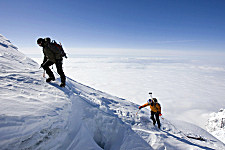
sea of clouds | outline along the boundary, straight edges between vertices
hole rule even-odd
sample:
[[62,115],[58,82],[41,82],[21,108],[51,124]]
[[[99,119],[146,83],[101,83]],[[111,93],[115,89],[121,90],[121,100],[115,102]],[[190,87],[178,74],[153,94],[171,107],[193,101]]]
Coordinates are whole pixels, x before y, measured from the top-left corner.
[[[147,102],[149,98],[148,92],[153,92],[153,97],[157,97],[162,106],[162,114],[169,119],[176,119],[190,122],[198,125],[204,128],[207,120],[211,112],[216,112],[221,108],[225,107],[224,101],[225,97],[225,62],[224,58],[225,54],[221,52],[196,52],[166,51],[141,51],[141,53],[136,52],[135,54],[131,55],[127,53],[119,54],[83,54],[68,54],[69,58],[64,60],[65,75],[81,83],[94,88],[125,99],[141,105]],[[41,64],[42,58],[32,58]]]

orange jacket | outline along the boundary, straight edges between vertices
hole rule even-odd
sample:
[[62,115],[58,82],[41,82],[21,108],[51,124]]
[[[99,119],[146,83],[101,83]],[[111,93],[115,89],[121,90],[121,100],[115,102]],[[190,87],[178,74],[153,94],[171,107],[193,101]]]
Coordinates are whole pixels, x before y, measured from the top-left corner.
[[148,102],[145,104],[141,106],[144,107],[151,105],[150,106],[151,111],[155,112],[159,112],[161,115],[161,107],[159,103],[150,102],[152,103]]

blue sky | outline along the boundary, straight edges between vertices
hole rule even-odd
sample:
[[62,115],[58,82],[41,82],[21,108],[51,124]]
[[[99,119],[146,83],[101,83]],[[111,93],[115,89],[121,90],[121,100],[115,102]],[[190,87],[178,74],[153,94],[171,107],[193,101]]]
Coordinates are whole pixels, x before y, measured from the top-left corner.
[[36,42],[37,38],[48,36],[62,42],[66,47],[83,48],[108,48],[153,49],[196,50],[225,51],[225,0],[72,0],[66,0],[62,1],[58,0],[40,0],[36,1],[32,0],[10,0],[8,1],[0,1],[1,10],[0,17],[1,21],[0,26],[0,34],[4,35],[20,48],[27,47],[37,47]]

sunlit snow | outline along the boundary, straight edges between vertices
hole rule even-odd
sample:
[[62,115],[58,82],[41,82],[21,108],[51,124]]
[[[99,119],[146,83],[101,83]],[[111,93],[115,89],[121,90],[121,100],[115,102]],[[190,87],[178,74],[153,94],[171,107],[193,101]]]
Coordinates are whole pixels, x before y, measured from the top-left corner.
[[[42,76],[43,71],[39,69],[39,65],[31,59],[23,54],[4,37],[0,35],[0,77],[1,81],[0,100],[1,104],[0,109],[0,145],[1,149],[67,149],[75,150],[82,149],[130,150],[171,149],[225,149],[225,145],[199,126],[184,122],[170,120],[168,116],[173,115],[173,111],[169,113],[169,107],[175,107],[170,104],[173,102],[172,95],[169,91],[159,92],[159,88],[164,86],[159,84],[153,88],[148,88],[140,93],[136,93],[135,86],[133,93],[130,98],[116,93],[120,89],[122,94],[124,89],[129,85],[120,86],[121,79],[123,79],[123,83],[130,80],[123,77],[123,73],[126,72],[130,62],[125,63],[124,71],[120,68],[114,74],[113,70],[118,66],[111,59],[105,60],[113,63],[107,67],[103,64],[102,70],[112,69],[111,76],[100,72],[96,79],[95,83],[102,81],[96,86],[103,85],[102,80],[109,84],[107,78],[111,78],[111,83],[116,82],[117,91],[110,91],[114,88],[110,89],[109,94],[105,93],[108,89],[100,91],[85,85],[88,72],[90,76],[96,76],[97,74],[85,67],[102,67],[95,64],[84,66],[86,62],[76,62],[73,69],[69,71],[70,67],[65,63],[67,79],[67,86],[64,88],[59,87],[60,79],[56,73],[57,81],[48,84]],[[149,108],[143,109],[136,115],[139,104],[146,102],[147,96],[140,97],[141,101],[135,100],[134,95],[145,95],[149,90],[153,91],[155,96],[159,97],[164,109],[165,119],[161,118],[162,126],[161,130],[151,124],[152,122],[149,117]],[[161,72],[156,70],[152,74],[152,78],[146,79],[153,81],[152,85],[157,85],[154,83],[161,83],[161,81],[154,81],[154,75]],[[83,74],[84,78],[79,77],[82,74],[75,70],[83,67],[87,71]],[[120,80],[115,76],[120,70],[122,75]],[[176,91],[184,93],[190,91],[186,88]],[[139,65],[141,71],[143,67],[151,68],[147,62],[147,66],[143,65]],[[199,140],[187,137],[189,136],[196,138],[200,137],[205,140]],[[164,62],[165,67],[171,67],[168,63]],[[129,73],[134,73],[138,67],[134,66],[134,70]],[[139,81],[137,80],[136,85],[140,85]],[[133,92],[130,86],[129,93]],[[141,72],[146,77],[147,73]],[[164,69],[158,64],[160,69]],[[201,111],[201,107],[196,109]],[[102,86],[103,89],[108,86]],[[138,61],[135,57],[134,61]],[[153,68],[157,68],[154,64]],[[187,105],[184,109],[188,109]],[[184,68],[180,67],[181,71]],[[206,103],[206,108],[209,108]],[[73,60],[78,61],[78,59]]]

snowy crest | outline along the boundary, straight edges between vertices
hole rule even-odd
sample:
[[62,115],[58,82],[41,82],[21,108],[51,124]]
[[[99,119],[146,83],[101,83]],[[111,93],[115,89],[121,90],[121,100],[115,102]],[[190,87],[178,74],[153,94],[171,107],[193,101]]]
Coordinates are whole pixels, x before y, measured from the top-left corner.
[[18,48],[12,44],[11,43],[11,42],[2,35],[0,33],[0,47],[9,48],[16,49],[17,51]]
[[3,72],[7,70],[10,70],[19,69],[20,71],[38,67],[38,64],[31,59],[25,56],[25,55],[18,51],[17,47],[14,46],[10,41],[0,34],[0,59],[1,64],[0,68]]

